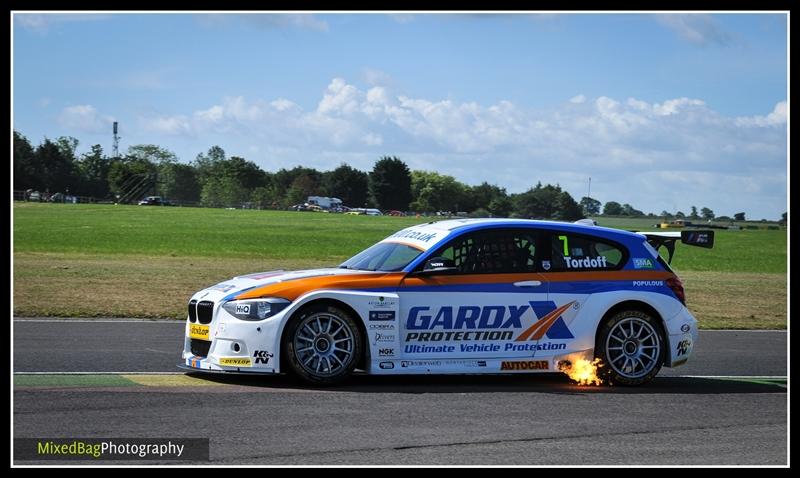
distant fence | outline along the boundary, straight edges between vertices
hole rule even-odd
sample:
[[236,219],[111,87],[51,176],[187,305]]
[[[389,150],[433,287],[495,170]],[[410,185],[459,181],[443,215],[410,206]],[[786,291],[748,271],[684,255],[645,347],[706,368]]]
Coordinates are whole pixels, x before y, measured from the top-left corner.
[[13,200],[17,201],[38,202],[50,202],[73,203],[100,203],[113,204],[113,201],[109,199],[103,199],[86,196],[72,195],[61,193],[51,193],[35,191],[13,190]]
[[[13,190],[13,201],[40,202],[71,203],[78,203],[113,204],[117,201],[110,198],[101,199],[96,197],[73,195],[69,195],[62,193],[50,193],[35,191]],[[200,203],[195,201],[169,200],[169,204],[173,206],[186,207],[200,207]],[[137,204],[136,200],[131,204]]]

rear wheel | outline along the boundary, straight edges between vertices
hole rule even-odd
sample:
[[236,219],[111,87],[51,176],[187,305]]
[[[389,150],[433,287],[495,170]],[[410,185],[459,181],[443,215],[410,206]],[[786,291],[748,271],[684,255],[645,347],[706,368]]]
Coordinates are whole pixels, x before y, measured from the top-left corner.
[[312,306],[301,311],[297,316],[292,318],[284,335],[284,344],[285,358],[293,372],[305,381],[316,384],[334,384],[344,379],[351,374],[360,357],[362,349],[362,338],[355,320],[342,310],[332,306]]
[[661,326],[656,318],[645,312],[633,309],[619,312],[607,319],[598,332],[594,356],[602,360],[603,366],[598,370],[609,383],[635,386],[649,382],[656,376],[663,364],[665,343]]

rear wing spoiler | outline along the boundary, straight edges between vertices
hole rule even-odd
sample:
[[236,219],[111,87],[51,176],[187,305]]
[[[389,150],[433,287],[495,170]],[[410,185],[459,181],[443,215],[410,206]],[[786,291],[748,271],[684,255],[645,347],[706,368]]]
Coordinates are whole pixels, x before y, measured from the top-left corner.
[[667,262],[671,264],[675,248],[675,244],[678,239],[684,244],[706,248],[712,248],[714,243],[714,231],[710,230],[683,230],[685,231],[665,232],[636,232],[646,237],[649,244],[658,251],[660,247],[665,247],[669,255]]

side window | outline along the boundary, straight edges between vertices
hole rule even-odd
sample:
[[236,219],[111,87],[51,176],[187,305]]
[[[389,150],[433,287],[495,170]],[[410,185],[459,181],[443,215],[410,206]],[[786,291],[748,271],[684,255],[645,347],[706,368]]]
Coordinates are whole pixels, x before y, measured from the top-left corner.
[[620,247],[593,237],[560,232],[552,232],[550,241],[551,257],[550,262],[544,261],[543,268],[550,271],[579,271],[612,270],[618,268],[624,259],[624,252]]
[[536,232],[532,230],[487,230],[461,236],[455,239],[435,252],[432,256],[438,256],[453,260],[460,273],[467,274],[535,272],[536,268]]

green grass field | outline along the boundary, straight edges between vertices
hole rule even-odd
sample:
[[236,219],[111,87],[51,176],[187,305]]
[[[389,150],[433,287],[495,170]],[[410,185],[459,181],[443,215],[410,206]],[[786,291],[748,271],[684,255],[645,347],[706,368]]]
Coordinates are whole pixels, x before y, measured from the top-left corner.
[[[316,213],[164,207],[15,203],[13,208],[14,314],[18,316],[129,316],[183,318],[186,299],[197,290],[236,275],[274,269],[296,269],[334,265],[403,227],[432,220],[428,218],[356,216]],[[710,250],[678,245],[673,265],[685,283],[689,304],[705,328],[786,328],[786,231],[716,231],[716,247]],[[601,217],[600,225],[628,229],[652,230],[651,220],[604,222]]]

